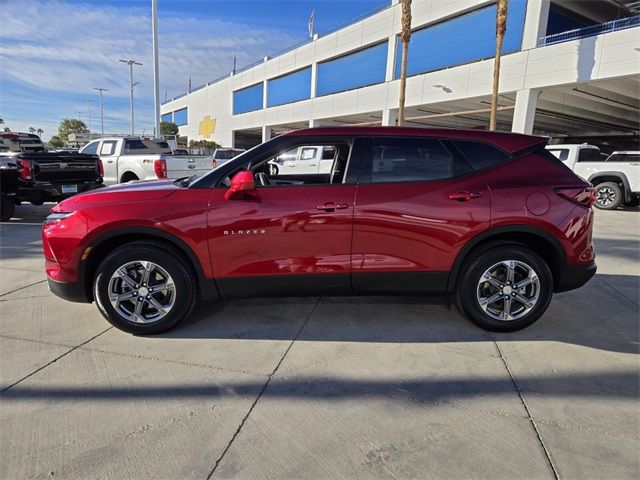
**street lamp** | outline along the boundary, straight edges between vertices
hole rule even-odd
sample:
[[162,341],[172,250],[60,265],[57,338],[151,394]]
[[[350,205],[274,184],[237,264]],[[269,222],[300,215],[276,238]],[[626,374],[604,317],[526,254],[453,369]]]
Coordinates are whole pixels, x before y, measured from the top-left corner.
[[105,88],[99,88],[95,87],[92,89],[99,91],[100,99],[100,107],[101,127],[101,136],[104,137],[104,128],[103,107],[103,92],[108,92],[109,90]]
[[153,56],[154,78],[154,114],[155,134],[156,138],[160,138],[160,103],[159,80],[158,42],[158,31],[157,0],[151,0],[152,6],[152,42]]
[[130,100],[131,122],[131,132],[133,136],[135,134],[134,129],[134,87],[140,83],[138,82],[133,83],[133,66],[136,65],[142,66],[142,63],[137,62],[134,60],[122,60],[122,59],[118,61],[129,65],[130,73]]

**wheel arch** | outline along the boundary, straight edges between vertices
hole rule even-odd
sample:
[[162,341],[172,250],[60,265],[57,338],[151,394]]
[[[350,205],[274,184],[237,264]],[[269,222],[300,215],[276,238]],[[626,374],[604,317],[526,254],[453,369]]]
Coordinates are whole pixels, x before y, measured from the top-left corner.
[[608,182],[612,182],[621,183],[623,187],[623,194],[625,203],[631,201],[631,189],[630,184],[626,176],[623,172],[615,171],[604,171],[602,172],[597,172],[590,176],[588,180],[591,183],[595,186],[601,183]]
[[121,246],[131,242],[148,240],[165,244],[182,254],[195,274],[198,282],[198,291],[202,300],[210,300],[219,298],[219,294],[214,280],[206,278],[198,257],[186,243],[176,236],[168,232],[150,227],[123,227],[105,233],[92,240],[88,246],[91,250],[85,261],[81,262],[79,273],[80,279],[84,284],[88,300],[93,300],[93,291],[92,286],[96,271],[100,263],[108,253]]
[[524,245],[532,249],[546,261],[552,273],[554,280],[554,288],[558,285],[562,277],[563,270],[566,265],[566,253],[560,242],[549,233],[542,229],[527,225],[503,225],[486,231],[472,238],[460,251],[457,256],[449,275],[446,293],[451,294],[456,288],[462,267],[471,256],[480,249],[485,248],[492,243],[501,242],[507,242]]

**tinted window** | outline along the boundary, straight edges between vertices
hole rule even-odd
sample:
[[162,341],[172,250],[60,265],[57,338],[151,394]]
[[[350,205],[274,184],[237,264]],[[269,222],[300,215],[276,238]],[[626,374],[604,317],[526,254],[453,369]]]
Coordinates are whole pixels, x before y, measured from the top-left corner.
[[507,153],[491,145],[485,143],[479,142],[455,141],[454,143],[456,146],[475,170],[480,170],[504,162],[510,158]]
[[598,149],[591,148],[583,149],[585,148],[579,150],[578,162],[596,162],[601,161],[600,153]]
[[302,160],[311,160],[315,158],[317,150],[317,148],[311,147],[305,147],[307,148],[302,148],[300,158]]
[[631,153],[627,154],[614,154],[610,155],[607,159],[608,162],[639,162],[640,160],[640,154],[636,153],[632,154]]
[[559,159],[559,160],[564,161],[568,159],[569,153],[569,149],[564,148],[562,149],[549,149],[547,150]]
[[454,176],[454,159],[441,142],[435,139],[411,138],[381,138],[374,141],[372,162],[371,179],[373,183],[389,182],[427,181],[448,178]]
[[92,142],[87,145],[87,147],[86,145],[82,151],[83,154],[90,154],[94,155],[97,154],[97,150],[98,148],[99,142]]
[[124,153],[138,154],[151,153],[161,153],[172,154],[171,149],[168,144],[164,141],[141,139],[130,139],[125,141],[124,148]]

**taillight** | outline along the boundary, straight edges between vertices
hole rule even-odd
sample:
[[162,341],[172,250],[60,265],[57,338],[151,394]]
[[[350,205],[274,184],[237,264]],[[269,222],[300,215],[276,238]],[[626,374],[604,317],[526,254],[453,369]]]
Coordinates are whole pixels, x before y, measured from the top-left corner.
[[162,179],[167,178],[167,169],[166,160],[162,159],[159,159],[154,161],[154,170],[156,175],[158,179]]
[[216,159],[212,159],[212,168],[214,168],[215,169],[217,165],[217,163]]
[[556,188],[555,190],[558,195],[574,203],[588,207],[591,207],[595,203],[596,199],[595,188],[589,186],[587,187],[576,187]]
[[104,165],[102,161],[102,160],[99,159],[98,162],[98,170],[99,176],[104,177]]
[[25,180],[31,180],[33,176],[33,171],[31,161],[29,160],[17,159],[17,163],[19,167],[19,175],[20,179]]

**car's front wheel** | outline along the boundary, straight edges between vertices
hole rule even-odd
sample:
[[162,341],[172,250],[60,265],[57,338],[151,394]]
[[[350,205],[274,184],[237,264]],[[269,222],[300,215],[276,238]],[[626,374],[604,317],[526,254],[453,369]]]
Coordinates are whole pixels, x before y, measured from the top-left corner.
[[538,254],[523,246],[506,244],[493,247],[481,252],[463,267],[463,272],[458,286],[456,303],[461,311],[474,323],[487,330],[499,332],[515,331],[529,326],[541,317],[548,307],[553,293],[553,277],[547,264]]
[[162,244],[153,242],[137,242],[122,246],[111,253],[102,261],[97,270],[94,285],[94,297],[101,313],[112,325],[126,332],[137,334],[155,334],[169,330],[189,315],[194,306],[196,297],[194,276],[178,252]]

